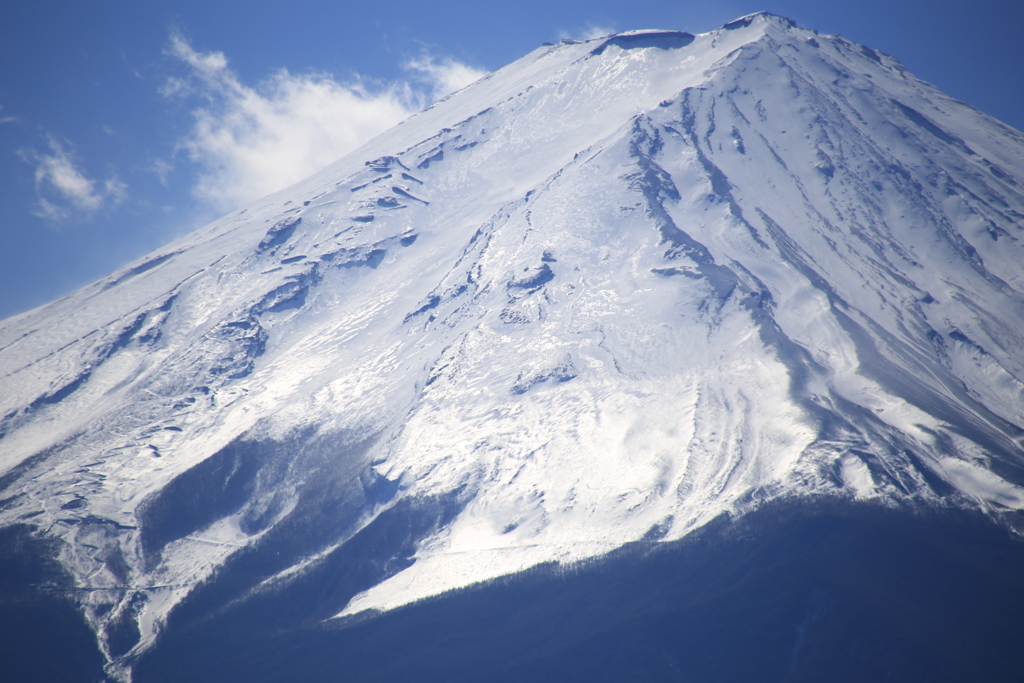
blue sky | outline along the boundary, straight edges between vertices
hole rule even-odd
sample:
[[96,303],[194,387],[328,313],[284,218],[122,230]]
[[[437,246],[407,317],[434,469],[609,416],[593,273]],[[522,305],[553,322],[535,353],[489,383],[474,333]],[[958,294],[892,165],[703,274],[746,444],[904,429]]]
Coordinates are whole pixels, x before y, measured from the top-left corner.
[[512,0],[501,3],[392,0],[388,3],[236,0],[174,2],[98,0],[91,3],[41,0],[30,3],[3,3],[0,14],[0,319],[46,303],[83,285],[246,202],[315,171],[371,135],[446,92],[522,56],[544,42],[639,28],[671,28],[703,33],[750,12],[766,10],[794,19],[800,26],[847,37],[893,55],[918,76],[1018,129],[1024,129],[1024,3],[1019,0],[863,0],[841,3],[801,0],[629,0]]

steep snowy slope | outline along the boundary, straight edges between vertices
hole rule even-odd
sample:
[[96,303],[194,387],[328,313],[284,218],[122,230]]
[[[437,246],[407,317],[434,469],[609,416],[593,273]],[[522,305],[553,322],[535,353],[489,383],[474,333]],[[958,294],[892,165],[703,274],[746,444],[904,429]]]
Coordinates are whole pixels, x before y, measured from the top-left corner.
[[[759,13],[703,35],[651,30],[546,46],[424,111],[303,183],[249,206],[60,301],[0,323],[0,518],[5,525],[26,522],[64,542],[60,556],[111,659],[150,646],[173,607],[186,615],[344,573],[347,589],[327,592],[308,616],[321,618],[392,606],[546,562],[591,558],[632,542],[679,539],[723,513],[739,514],[780,498],[819,496],[979,508],[997,516],[1024,507],[1024,136],[917,80],[887,55]],[[381,528],[400,529],[372,547],[360,539]]]

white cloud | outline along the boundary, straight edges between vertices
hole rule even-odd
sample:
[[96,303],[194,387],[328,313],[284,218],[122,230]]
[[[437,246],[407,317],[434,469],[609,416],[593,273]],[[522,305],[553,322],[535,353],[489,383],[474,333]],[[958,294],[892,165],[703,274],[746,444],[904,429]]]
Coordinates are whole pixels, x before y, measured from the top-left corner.
[[154,173],[158,178],[162,186],[168,187],[168,177],[174,169],[174,165],[166,160],[157,158],[152,160],[143,170]]
[[559,39],[562,40],[568,39],[573,40],[590,40],[607,36],[615,33],[614,27],[591,24],[587,24],[585,28],[571,32],[563,31],[559,32]]
[[483,77],[487,72],[469,66],[463,63],[448,58],[438,59],[429,55],[424,55],[419,58],[410,60],[404,64],[404,69],[420,74],[420,79],[425,81],[432,89],[431,93],[434,99],[440,99],[467,86]]
[[31,150],[21,150],[18,154],[27,162],[36,166],[34,175],[37,194],[37,204],[33,212],[36,216],[55,221],[68,219],[75,215],[91,215],[106,204],[116,204],[124,200],[127,194],[127,186],[113,176],[102,182],[92,180],[79,170],[71,156],[56,138],[48,136],[49,151],[42,153]]
[[179,147],[202,169],[192,192],[214,210],[227,211],[296,182],[321,169],[418,110],[432,100],[479,78],[484,73],[449,59],[420,58],[406,65],[424,85],[400,82],[376,87],[356,78],[342,84],[326,73],[295,75],[282,68],[254,87],[242,83],[221,52],[199,53],[180,34],[172,34],[168,53],[189,68],[186,77],[169,79],[160,91],[167,97],[203,97],[205,102],[193,110],[194,125]]

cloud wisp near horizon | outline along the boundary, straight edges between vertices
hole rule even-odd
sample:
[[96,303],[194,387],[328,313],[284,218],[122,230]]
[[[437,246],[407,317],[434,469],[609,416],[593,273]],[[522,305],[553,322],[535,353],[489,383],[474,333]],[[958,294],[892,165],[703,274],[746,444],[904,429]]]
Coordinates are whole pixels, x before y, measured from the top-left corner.
[[[408,79],[382,82],[354,73],[344,80],[322,70],[296,74],[282,67],[252,86],[243,81],[222,51],[198,51],[181,32],[172,28],[164,54],[185,71],[165,79],[157,89],[162,97],[183,103],[191,120],[186,134],[179,136],[166,156],[151,159],[146,166],[166,189],[173,183],[186,184],[195,205],[187,212],[208,220],[308,177],[411,115],[485,75],[486,71],[447,57],[438,57],[426,51],[400,64]],[[30,211],[54,228],[69,222],[91,221],[101,209],[109,211],[127,202],[132,189],[113,170],[104,181],[90,177],[85,161],[76,153],[74,144],[42,130],[45,146],[24,146],[17,154],[34,169],[35,196]],[[189,169],[183,174],[173,174],[184,165]],[[179,163],[182,153],[192,165]],[[147,201],[133,194],[133,201]]]
[[167,53],[188,68],[185,77],[170,77],[160,90],[165,97],[200,101],[190,112],[194,122],[187,136],[177,145],[199,169],[191,190],[195,198],[216,211],[226,212],[306,178],[436,100],[481,78],[486,72],[449,58],[437,58],[428,54],[406,61],[403,66],[411,79],[379,84],[357,74],[344,81],[322,71],[295,75],[282,67],[254,86],[243,83],[222,52],[199,52],[179,33],[173,31]]

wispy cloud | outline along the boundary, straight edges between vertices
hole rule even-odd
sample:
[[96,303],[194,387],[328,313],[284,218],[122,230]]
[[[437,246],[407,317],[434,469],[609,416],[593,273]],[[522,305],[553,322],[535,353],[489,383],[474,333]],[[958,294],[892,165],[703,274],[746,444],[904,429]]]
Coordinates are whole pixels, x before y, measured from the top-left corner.
[[155,174],[163,187],[169,187],[168,177],[174,169],[174,165],[170,162],[164,159],[157,158],[150,161],[151,162],[142,168],[144,170]]
[[559,40],[590,40],[610,35],[616,32],[615,28],[611,26],[591,24],[589,22],[584,28],[571,31],[560,31],[559,36]]
[[405,65],[416,77],[413,81],[375,85],[356,77],[343,83],[324,73],[292,74],[283,68],[253,87],[242,82],[221,52],[199,52],[179,33],[173,33],[167,52],[187,67],[186,75],[167,80],[161,91],[167,97],[202,98],[203,102],[192,111],[194,122],[190,132],[179,145],[201,169],[192,192],[214,210],[227,211],[296,182],[321,169],[436,99],[479,78],[485,73],[455,61],[424,56]]
[[420,80],[424,82],[431,90],[430,94],[433,99],[440,99],[467,86],[483,77],[487,72],[454,60],[450,58],[438,58],[425,53],[418,58],[407,61],[404,65],[405,69],[418,75]]
[[50,221],[60,221],[75,217],[89,217],[106,204],[118,204],[127,197],[127,186],[113,176],[104,181],[96,181],[90,178],[79,169],[71,155],[55,137],[47,136],[48,152],[39,152],[33,149],[25,149],[18,151],[21,158],[35,167],[34,177],[38,201],[32,212],[36,215]]
[[4,124],[9,123],[17,122],[19,120],[15,117],[10,115],[6,116],[2,115],[3,105],[0,105],[0,125]]

